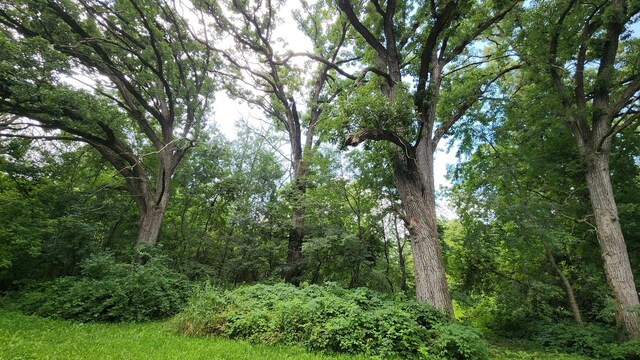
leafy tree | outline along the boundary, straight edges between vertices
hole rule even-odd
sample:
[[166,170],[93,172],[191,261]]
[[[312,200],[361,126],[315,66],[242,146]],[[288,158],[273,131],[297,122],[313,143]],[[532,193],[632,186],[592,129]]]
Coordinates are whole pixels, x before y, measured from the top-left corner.
[[[338,0],[337,4],[357,34],[356,49],[362,71],[353,79],[359,86],[345,99],[345,128],[352,131],[346,138],[345,145],[356,145],[366,141],[383,141],[391,145],[388,151],[391,159],[393,178],[403,204],[403,217],[412,237],[412,243],[417,299],[448,313],[454,313],[445,275],[436,223],[435,190],[433,176],[433,153],[440,141],[471,107],[479,106],[478,101],[498,78],[514,68],[505,62],[496,61],[498,53],[474,54],[474,47],[490,28],[506,16],[516,5],[518,1],[496,2],[426,2],[368,1],[361,7],[348,0]],[[411,76],[415,84],[409,85],[404,80]]]
[[[212,135],[195,147],[184,161],[182,171],[176,176],[175,200],[167,211],[167,225],[161,237],[161,241],[176,263],[189,277],[200,279],[207,278],[221,284],[233,284],[271,279],[284,262],[286,251],[284,247],[286,214],[290,209],[281,193],[284,175],[281,162],[270,146],[282,140],[270,134],[259,134],[245,123],[237,124],[239,137],[230,142],[218,136]],[[212,154],[223,154],[216,157],[217,162],[212,161]]]
[[[503,319],[501,326],[511,326],[527,317],[561,317],[565,315],[559,308],[570,308],[576,322],[582,323],[582,307],[589,311],[602,304],[593,298],[588,289],[600,288],[601,282],[587,279],[602,280],[589,250],[594,244],[594,234],[587,215],[586,190],[580,184],[580,166],[574,159],[577,149],[565,145],[570,135],[565,128],[529,121],[535,117],[535,105],[528,102],[524,92],[512,96],[518,100],[505,110],[506,117],[490,124],[490,134],[483,135],[476,133],[479,143],[469,158],[456,168],[452,193],[461,221],[459,228],[451,227],[448,233],[448,258],[452,276],[456,279],[454,289],[465,294],[483,294],[470,302],[480,301],[478,306],[488,307],[483,301],[491,297],[499,299],[492,316]],[[514,297],[522,296],[519,316],[513,306]],[[522,110],[522,106],[529,106],[529,112]],[[494,319],[494,324],[501,322]]]
[[367,182],[362,180],[353,173],[353,166],[350,160],[346,168],[340,164],[346,162],[331,148],[324,148],[316,154],[316,160],[310,168],[309,188],[307,198],[309,220],[305,230],[308,239],[303,248],[308,274],[307,278],[313,283],[320,283],[326,281],[336,281],[347,287],[352,288],[366,285],[375,288],[389,290],[384,284],[377,269],[382,250],[379,221],[380,213],[378,203],[379,196],[376,189],[370,188]]
[[[90,145],[112,165],[125,181],[127,190],[138,207],[138,244],[156,244],[170,194],[171,180],[180,162],[199,136],[213,83],[208,73],[215,61],[213,54],[190,37],[185,22],[167,2],[161,0],[144,2],[123,0],[108,2],[87,0],[69,1],[38,1],[24,0],[0,4],[1,47],[0,70],[0,113],[17,115],[5,118],[3,136],[81,141]],[[89,91],[68,84],[74,76],[93,90]],[[33,133],[27,129],[35,126],[48,131],[55,129],[60,132]]]
[[[282,39],[276,38],[281,4],[277,2],[247,1],[206,1],[198,2],[206,13],[212,16],[216,30],[233,38],[234,46],[229,49],[214,48],[229,63],[228,89],[233,96],[241,98],[264,112],[266,116],[276,124],[277,128],[287,134],[291,155],[293,203],[288,246],[287,264],[283,272],[285,281],[298,285],[303,274],[302,251],[305,222],[305,196],[307,189],[309,167],[322,140],[318,133],[318,126],[329,103],[334,99],[339,88],[330,85],[336,80],[331,76],[336,64],[341,62],[341,53],[345,40],[347,27],[343,20],[336,17],[323,0],[311,5],[305,1],[301,3],[302,10],[297,11],[292,15],[301,31],[311,41],[313,48],[312,53],[293,53]],[[319,61],[319,66],[297,65],[295,60],[303,56]]]
[[[7,139],[0,142],[0,196],[3,205],[0,218],[4,225],[0,234],[0,288],[12,288],[20,281],[50,279],[57,276],[74,275],[78,272],[80,262],[89,255],[100,249],[122,247],[121,241],[136,233],[134,229],[126,226],[127,220],[133,219],[131,198],[115,190],[120,186],[119,182],[111,178],[104,169],[104,161],[87,146],[80,146],[76,143],[43,142],[39,140]],[[125,241],[124,246],[129,247],[132,241]]]
[[[631,34],[629,26],[636,21],[640,8],[637,3],[621,0],[594,3],[570,0],[566,1],[542,1],[513,26],[514,46],[522,60],[527,66],[527,80],[540,84],[550,91],[549,97],[540,96],[548,105],[550,111],[570,128],[577,145],[584,170],[584,177],[591,204],[608,283],[618,304],[616,314],[619,323],[630,337],[640,336],[640,322],[638,312],[633,310],[640,305],[619,216],[611,180],[610,163],[613,141],[616,135],[639,120],[638,101],[640,94],[640,72],[638,67],[639,45],[638,37]],[[544,27],[549,31],[539,31]]]

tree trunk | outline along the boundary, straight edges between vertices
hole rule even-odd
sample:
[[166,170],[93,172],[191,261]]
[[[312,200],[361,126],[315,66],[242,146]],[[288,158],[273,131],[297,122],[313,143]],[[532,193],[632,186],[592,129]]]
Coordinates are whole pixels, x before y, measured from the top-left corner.
[[577,324],[582,325],[583,323],[580,310],[573,291],[571,284],[566,276],[562,270],[557,264],[553,255],[550,249],[549,250],[545,244],[545,249],[547,253],[547,256],[552,266],[560,278],[562,285],[566,292],[574,318]]
[[390,276],[390,269],[391,265],[390,260],[390,251],[389,240],[385,233],[385,227],[384,218],[381,221],[381,235],[383,239],[384,249],[383,247],[384,252],[385,262],[386,265],[385,270],[385,277],[389,286],[390,291],[393,293],[394,291],[394,286]]
[[640,318],[638,313],[632,310],[640,304],[628,255],[618,216],[617,206],[615,201],[610,178],[609,163],[609,155],[608,151],[593,152],[587,155],[586,179],[596,224],[598,240],[600,245],[607,280],[617,303],[616,318],[618,325],[624,329],[626,337],[633,338],[640,336]]
[[[435,188],[433,180],[433,158],[430,151],[425,151],[426,155],[424,159],[413,159],[397,154],[393,162],[393,176],[401,198],[404,208],[407,226],[412,239],[411,243],[412,247],[417,300],[421,303],[426,303],[448,314],[453,316],[453,309],[444,270],[444,266],[437,229],[435,202]],[[418,169],[417,162],[423,165]]]
[[150,245],[152,246],[156,244],[158,239],[166,207],[166,202],[156,205],[151,205],[146,212],[140,214],[139,223],[138,221],[139,226],[137,242],[138,246],[143,245]]
[[[161,174],[156,181],[156,187],[155,196],[146,191],[146,186],[142,187],[140,193],[144,194],[142,201],[137,202],[140,214],[138,222],[138,231],[137,246],[146,245],[155,246],[157,243],[165,212],[169,201],[170,193],[171,178],[173,171],[168,170],[163,167],[162,163],[172,163],[172,159],[164,159],[160,159],[161,164],[160,169]],[[163,155],[159,154],[160,158]]]

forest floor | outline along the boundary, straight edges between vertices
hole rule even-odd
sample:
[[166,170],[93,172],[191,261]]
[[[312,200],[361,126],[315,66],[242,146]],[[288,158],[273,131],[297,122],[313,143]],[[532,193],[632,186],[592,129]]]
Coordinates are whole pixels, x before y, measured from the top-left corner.
[[[231,340],[220,338],[201,338],[187,337],[176,333],[168,322],[155,322],[135,324],[86,324],[40,318],[21,314],[0,309],[0,359],[157,359],[212,359],[274,360],[287,359],[369,359],[365,356],[329,355],[308,352],[300,347],[252,344],[245,341]],[[501,345],[492,348],[495,359],[549,359],[580,360],[585,358],[571,355],[519,349],[510,349],[510,346]]]

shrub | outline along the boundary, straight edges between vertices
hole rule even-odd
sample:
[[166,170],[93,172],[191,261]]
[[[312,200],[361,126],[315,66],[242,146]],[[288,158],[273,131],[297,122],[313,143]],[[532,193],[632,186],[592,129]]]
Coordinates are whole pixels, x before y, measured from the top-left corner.
[[49,282],[33,284],[19,292],[16,298],[19,308],[25,313],[48,317],[68,319],[84,322],[98,321],[103,322],[132,321],[142,321],[163,318],[177,313],[186,301],[190,287],[185,277],[169,269],[160,260],[152,259],[144,265],[116,262],[110,255],[98,255],[90,258],[82,263],[82,277],[62,277]]
[[562,322],[550,323],[552,322],[535,322],[528,325],[530,335],[528,339],[543,347],[556,350],[582,354],[593,358],[613,360],[640,359],[640,343],[638,340],[622,344],[616,343],[616,338],[615,329],[610,327],[605,327],[594,324],[586,324],[581,326],[574,323]]
[[185,308],[175,319],[176,326],[183,332],[194,335],[219,335],[269,343],[300,344],[311,350],[350,353],[363,353],[385,357],[444,359],[482,359],[487,357],[487,347],[474,330],[460,324],[453,323],[440,312],[428,306],[409,301],[395,301],[381,294],[366,289],[346,290],[333,285],[321,286],[312,285],[298,288],[287,284],[260,285],[242,287],[231,291],[223,291],[207,285],[197,290]]

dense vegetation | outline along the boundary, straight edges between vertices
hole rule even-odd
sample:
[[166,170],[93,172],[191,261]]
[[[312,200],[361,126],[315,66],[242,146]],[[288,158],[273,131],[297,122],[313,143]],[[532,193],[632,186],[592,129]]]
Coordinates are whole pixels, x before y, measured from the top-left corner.
[[333,285],[322,287],[314,285],[297,288],[290,285],[280,284],[275,286],[257,285],[224,292],[209,287],[196,292],[188,305],[176,319],[178,326],[186,333],[203,335],[210,334],[273,343],[303,344],[310,350],[366,354],[407,359],[430,357],[448,359],[483,359],[488,357],[488,347],[472,329],[454,323],[437,310],[411,301],[398,301],[361,288],[349,291]]
[[102,322],[136,322],[162,319],[175,314],[183,307],[191,288],[185,276],[169,269],[155,259],[143,265],[136,264],[116,263],[108,256],[94,256],[84,261],[80,266],[80,276],[60,277],[47,282],[37,282],[24,287],[16,296],[13,302],[25,313],[43,316],[87,322],[97,321]]
[[[173,2],[162,0],[18,0],[0,3],[0,286],[3,306],[29,314],[82,322],[142,322],[175,316],[170,325],[192,336],[220,336],[324,351],[392,357],[478,359],[503,356],[491,344],[565,352],[602,359],[640,358],[640,303],[638,296],[640,237],[640,69],[639,6],[637,1],[519,0],[366,1],[328,0],[294,2],[203,0]],[[231,118],[216,97],[226,96],[250,108],[257,121]],[[436,164],[456,155],[448,173],[449,184],[438,191]],[[227,125],[238,119],[232,134]],[[516,348],[511,356],[527,356]]]

